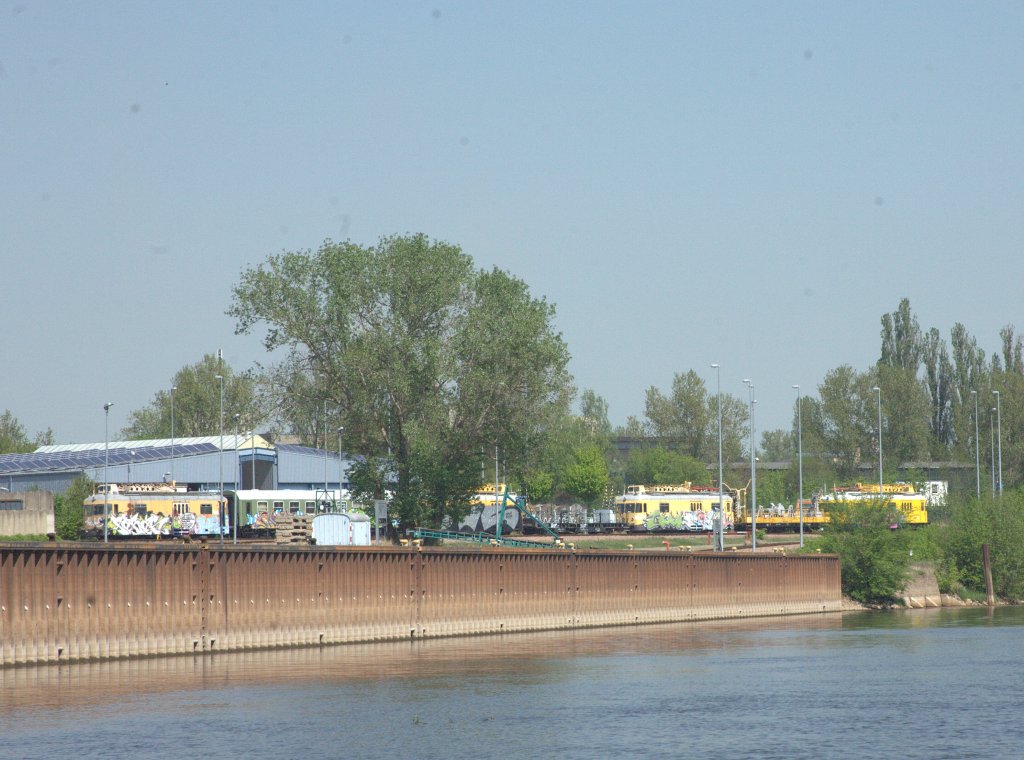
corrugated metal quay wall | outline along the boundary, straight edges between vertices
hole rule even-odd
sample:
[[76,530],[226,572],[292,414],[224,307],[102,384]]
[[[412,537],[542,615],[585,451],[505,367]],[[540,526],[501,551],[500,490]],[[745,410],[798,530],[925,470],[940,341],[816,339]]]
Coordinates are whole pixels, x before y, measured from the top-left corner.
[[475,634],[838,611],[841,607],[839,562],[835,556],[805,556],[489,549],[225,547],[172,545],[65,547],[57,543],[0,548],[0,665],[38,663]]

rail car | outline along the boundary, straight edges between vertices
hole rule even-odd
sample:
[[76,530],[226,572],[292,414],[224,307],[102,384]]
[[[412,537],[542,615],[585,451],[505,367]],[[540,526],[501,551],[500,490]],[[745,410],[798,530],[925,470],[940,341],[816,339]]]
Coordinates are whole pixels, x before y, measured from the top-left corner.
[[725,531],[734,529],[736,493],[731,490],[724,490],[719,506],[719,492],[717,488],[694,486],[688,482],[677,485],[659,485],[655,486],[635,485],[627,486],[624,494],[615,497],[615,510],[622,525],[632,532],[657,532],[672,531],[709,532],[715,530],[720,513],[723,517]]
[[[863,503],[883,503],[898,510],[901,516],[899,525],[916,526],[927,525],[929,521],[928,506],[940,503],[945,495],[945,482],[936,481],[925,484],[925,492],[919,492],[912,484],[904,483],[880,484],[868,484],[858,483],[854,486],[837,487],[832,491],[802,502],[804,529],[822,529],[829,520],[828,513],[831,506],[838,504]],[[795,506],[775,504],[758,507],[756,521],[757,527],[770,531],[797,531],[800,524],[800,512]],[[738,529],[750,529],[750,517],[745,515],[737,524]]]
[[273,536],[276,529],[275,515],[312,515],[350,512],[352,508],[349,491],[345,490],[307,490],[293,489],[271,490],[225,490],[225,498],[229,514],[238,521],[238,532],[240,537],[253,538]]
[[108,534],[117,537],[150,538],[188,535],[203,536],[227,535],[230,531],[230,519],[223,499],[217,493],[183,492],[174,490],[173,486],[159,487],[109,485],[100,484],[94,493],[83,501],[84,518],[83,529],[86,536],[101,536],[104,532],[105,515]]
[[104,514],[109,516],[108,533],[116,537],[150,538],[161,537],[230,535],[236,518],[239,536],[248,538],[273,537],[276,530],[275,514],[309,515],[348,512],[352,505],[347,491],[327,490],[226,490],[222,498],[215,493],[177,491],[173,485],[157,484],[108,485],[100,484],[92,495],[84,500],[84,530],[87,536],[103,535]]

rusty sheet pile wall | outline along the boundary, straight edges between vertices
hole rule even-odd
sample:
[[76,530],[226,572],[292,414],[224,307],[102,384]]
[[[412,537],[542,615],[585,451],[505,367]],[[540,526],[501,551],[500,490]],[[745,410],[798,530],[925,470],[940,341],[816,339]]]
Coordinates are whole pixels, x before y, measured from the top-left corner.
[[85,548],[46,544],[0,549],[0,665],[388,640],[442,636],[837,611],[841,608],[839,564],[836,557],[489,549],[297,548],[274,547],[112,546]]

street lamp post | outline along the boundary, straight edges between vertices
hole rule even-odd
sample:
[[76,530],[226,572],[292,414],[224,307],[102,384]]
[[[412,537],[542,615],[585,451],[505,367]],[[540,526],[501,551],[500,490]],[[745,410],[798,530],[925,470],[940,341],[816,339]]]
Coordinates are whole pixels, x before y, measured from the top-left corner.
[[224,518],[223,499],[224,484],[223,465],[223,398],[224,376],[219,374],[214,377],[219,381],[220,410],[219,415],[220,441],[219,453],[220,489],[218,495],[218,530],[220,547],[223,548],[223,522]]
[[993,393],[996,397],[997,404],[996,408],[997,438],[998,466],[998,496],[1001,498],[1003,494],[1003,483],[1001,457],[1001,398],[999,390],[994,390]]
[[975,438],[974,437],[976,460],[976,498],[980,499],[980,458],[979,437],[978,414],[978,395],[975,389],[970,392],[974,399],[974,416]]
[[749,391],[750,421],[749,427],[750,431],[751,483],[751,545],[752,551],[756,551],[757,545],[756,520],[757,507],[756,486],[756,455],[754,406],[756,402],[754,383],[748,379],[744,379],[744,383],[748,385]]
[[338,491],[338,495],[340,500],[343,478],[342,447],[342,440],[344,431],[344,427],[342,426],[337,428],[338,438],[338,450],[339,468]]
[[802,410],[801,403],[800,384],[791,386],[797,391],[797,421],[798,443],[798,495],[797,506],[799,513],[799,524],[800,546],[804,547],[804,512],[802,498],[803,489],[802,484]]
[[174,398],[174,393],[178,388],[172,385],[170,395],[170,435],[171,439],[170,468],[170,479],[173,487],[174,481],[175,434]]
[[882,423],[881,400],[881,390],[879,386],[874,386],[873,389],[877,395],[878,423],[878,446],[879,468],[879,498],[881,503],[884,503],[883,466],[882,437]]
[[[241,463],[239,453],[239,443],[238,434],[240,414],[235,412],[234,417],[234,444],[233,442],[235,464],[233,468],[233,477],[236,477],[235,488],[236,492],[240,489],[241,479],[240,475],[241,467]],[[237,519],[238,515],[237,504],[237,492],[233,501],[232,520],[233,518],[233,544],[237,544]]]
[[991,484],[991,491],[994,499],[996,492],[995,465],[995,427],[994,420],[995,408],[990,408],[989,412],[990,422],[990,462]]
[[104,543],[108,541],[109,504],[108,506],[109,486],[108,468],[109,464],[109,410],[114,405],[112,401],[104,404],[103,408],[105,413],[105,449],[104,472]]
[[719,516],[716,545],[718,551],[724,551],[724,522],[725,518],[724,507],[723,473],[722,418],[720,379],[720,366],[717,362],[710,365],[716,369],[716,385],[718,436],[718,464]]
[[255,439],[256,433],[254,429],[248,434],[252,437],[250,438],[251,450],[251,481],[252,479],[251,488],[256,491],[256,469],[255,446]]
[[325,503],[328,498],[328,432],[327,423],[327,401],[325,398],[324,403],[324,414],[323,418],[324,430],[324,440],[323,444],[324,450],[324,495]]

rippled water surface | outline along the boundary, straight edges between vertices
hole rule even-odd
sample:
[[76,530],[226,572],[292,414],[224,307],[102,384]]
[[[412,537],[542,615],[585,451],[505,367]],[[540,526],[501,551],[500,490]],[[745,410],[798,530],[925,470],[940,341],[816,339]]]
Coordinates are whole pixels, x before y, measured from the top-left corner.
[[0,670],[0,758],[170,758],[188,757],[315,758],[674,757],[779,758],[1016,758],[1024,755],[1024,608],[859,613],[724,623],[683,624],[342,647]]

